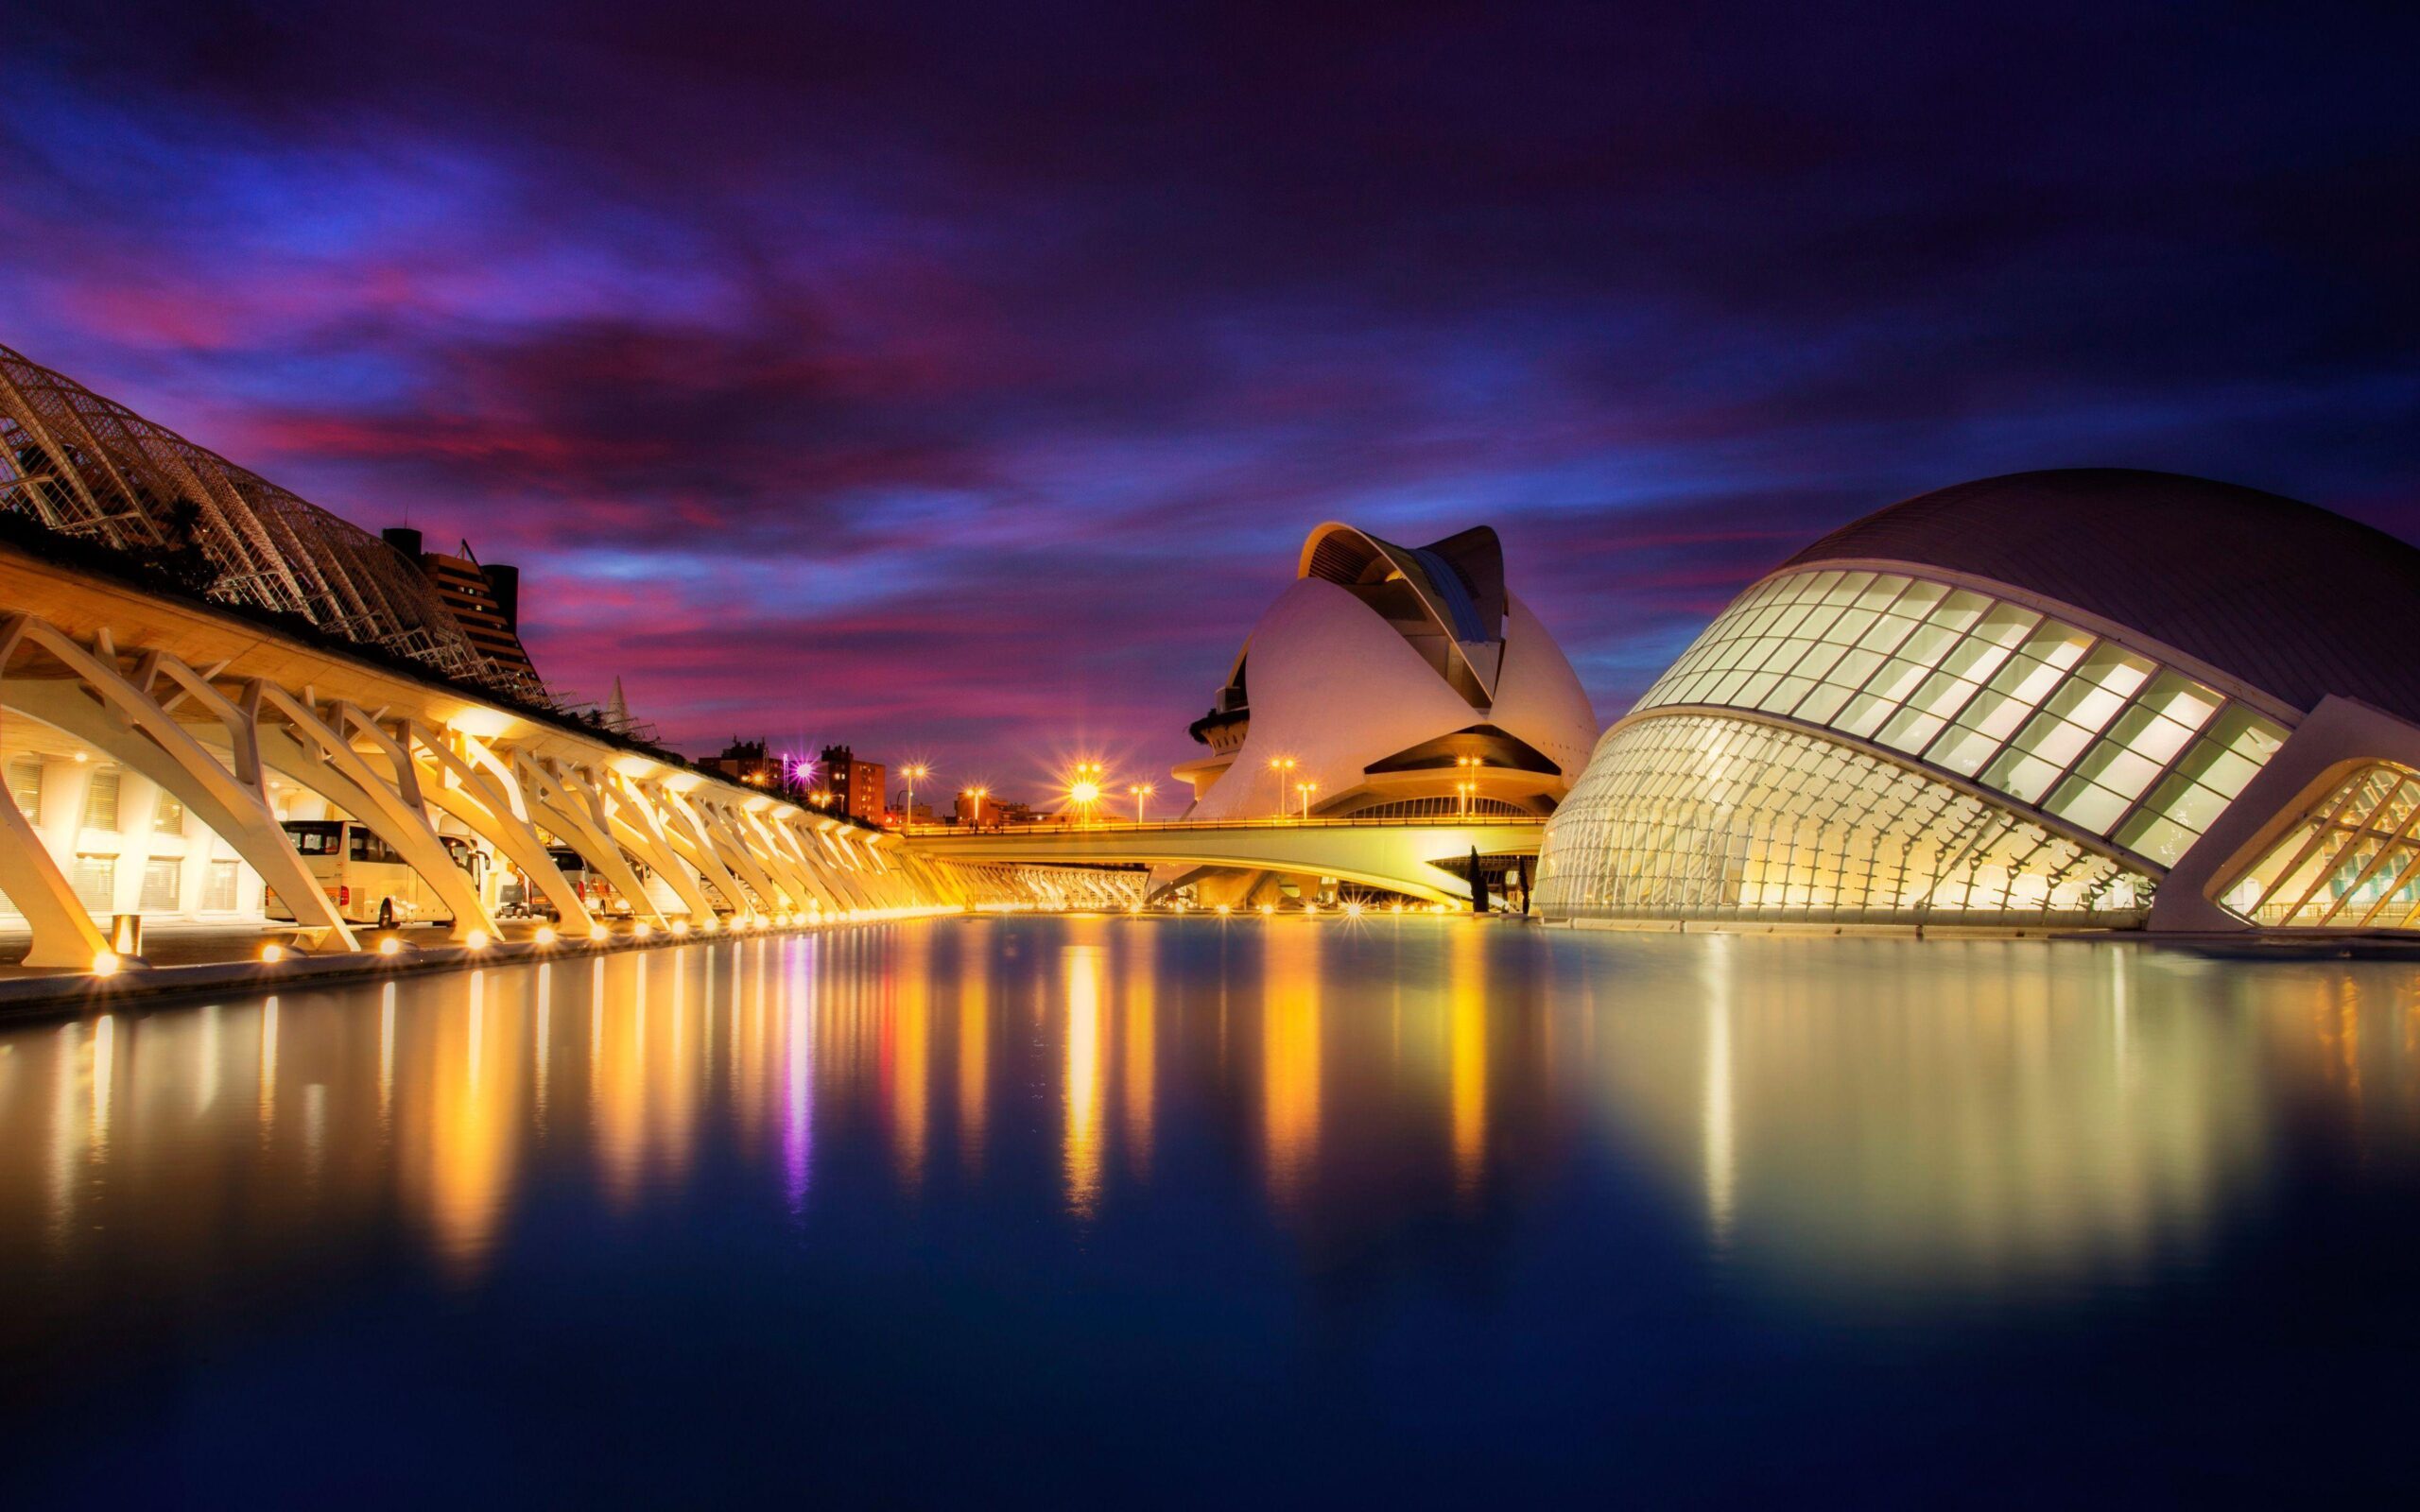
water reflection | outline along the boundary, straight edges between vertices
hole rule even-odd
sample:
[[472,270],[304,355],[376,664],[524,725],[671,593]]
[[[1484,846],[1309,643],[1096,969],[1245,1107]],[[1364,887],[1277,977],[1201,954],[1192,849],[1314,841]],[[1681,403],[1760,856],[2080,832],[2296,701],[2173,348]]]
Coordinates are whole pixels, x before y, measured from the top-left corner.
[[574,1211],[627,1224],[697,1188],[766,1194],[794,1226],[834,1202],[952,1211],[984,1192],[1019,1223],[1200,1225],[1201,1245],[1269,1244],[1315,1272],[1356,1276],[1363,1263],[1497,1264],[1521,1227],[1636,1187],[1669,1242],[1792,1294],[1894,1297],[2124,1277],[2196,1253],[2230,1209],[2260,1200],[2290,1118],[2340,1132],[2374,1159],[2403,1159],[2413,1135],[2420,972],[2389,964],[2225,965],[2114,946],[1589,936],[1457,921],[1160,920],[955,920],[484,971],[15,1030],[0,1037],[0,1251],[42,1257],[52,1297],[95,1299],[82,1277],[291,1264],[400,1230],[447,1285],[480,1285],[522,1234]]

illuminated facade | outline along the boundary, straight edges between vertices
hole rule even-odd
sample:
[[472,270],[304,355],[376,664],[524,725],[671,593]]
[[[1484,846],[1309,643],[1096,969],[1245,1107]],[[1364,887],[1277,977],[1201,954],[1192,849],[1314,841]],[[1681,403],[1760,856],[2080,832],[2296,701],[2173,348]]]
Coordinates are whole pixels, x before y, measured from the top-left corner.
[[1596,722],[1583,690],[1553,639],[1505,585],[1501,546],[1492,529],[1478,526],[1422,547],[1406,547],[1333,522],[1311,532],[1301,553],[1296,580],[1261,617],[1209,713],[1190,729],[1211,753],[1175,769],[1196,793],[1189,818],[1222,819],[1278,816],[1398,817],[1541,815],[1551,812],[1584,762]]
[[1737,598],[1606,735],[1550,827],[1540,867],[1540,904],[1562,919],[2220,929],[2263,926],[2404,927],[2420,907],[2420,879],[2384,855],[2405,842],[2419,785],[2378,775],[2377,761],[2420,758],[2420,678],[2377,645],[2374,629],[2420,594],[2420,551],[2321,509],[2252,490],[2166,474],[2093,471],[2013,475],[1919,496],[1842,528],[1796,556]]

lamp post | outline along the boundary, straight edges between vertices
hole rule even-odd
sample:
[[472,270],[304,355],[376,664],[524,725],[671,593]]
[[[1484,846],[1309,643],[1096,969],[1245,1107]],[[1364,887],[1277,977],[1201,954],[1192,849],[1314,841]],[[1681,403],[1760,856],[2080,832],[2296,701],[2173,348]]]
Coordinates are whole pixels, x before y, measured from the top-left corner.
[[1135,800],[1135,823],[1139,826],[1145,822],[1145,801],[1155,793],[1155,787],[1151,784],[1134,784],[1129,788]]
[[1311,782],[1297,783],[1297,790],[1301,797],[1301,819],[1306,822],[1311,795],[1317,791],[1318,784]]
[[1298,762],[1288,756],[1272,757],[1268,765],[1275,775],[1275,782],[1277,793],[1277,816],[1282,819],[1287,816],[1288,806],[1285,798],[1288,780]]
[[1477,771],[1484,765],[1483,758],[1474,755],[1457,756],[1456,765],[1462,772],[1464,779],[1457,784],[1461,799],[1461,815],[1467,818],[1472,812],[1474,797],[1478,787]]
[[902,775],[906,782],[906,798],[903,828],[912,826],[914,819],[914,802],[915,785],[921,780],[929,776],[929,768],[921,764],[908,765],[902,768]]
[[1068,784],[1068,795],[1079,815],[1080,823],[1090,824],[1103,793],[1106,775],[1104,765],[1098,762],[1086,761],[1078,763]]
[[982,813],[983,801],[988,796],[988,789],[980,786],[974,786],[962,790],[960,796],[973,801],[973,810],[971,827],[979,830],[982,823]]

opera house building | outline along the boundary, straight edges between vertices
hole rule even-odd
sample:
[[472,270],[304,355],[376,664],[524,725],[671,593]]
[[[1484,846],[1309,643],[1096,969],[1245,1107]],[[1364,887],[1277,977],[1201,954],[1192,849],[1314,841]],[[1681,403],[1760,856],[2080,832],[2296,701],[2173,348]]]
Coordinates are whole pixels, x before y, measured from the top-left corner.
[[1604,735],[1547,829],[1536,902],[1551,919],[1600,923],[2217,932],[2420,929],[2420,664],[2391,632],[2420,605],[2420,549],[2328,511],[2249,489],[2169,474],[2096,470],[2023,473],[1956,486],[1891,506],[1823,538],[1748,588]]

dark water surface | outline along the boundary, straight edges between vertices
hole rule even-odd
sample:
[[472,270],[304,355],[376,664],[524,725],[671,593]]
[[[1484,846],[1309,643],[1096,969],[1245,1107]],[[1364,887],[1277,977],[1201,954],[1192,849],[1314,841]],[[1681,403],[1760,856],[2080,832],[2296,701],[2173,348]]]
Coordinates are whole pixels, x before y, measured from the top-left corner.
[[1201,1503],[1500,1505],[1526,1500],[2164,1501],[2411,1489],[2420,1318],[2420,969],[2344,962],[2231,964],[2117,945],[1805,940],[1571,934],[1473,920],[954,919],[510,969],[14,1030],[0,1043],[0,1504],[397,1504]]

